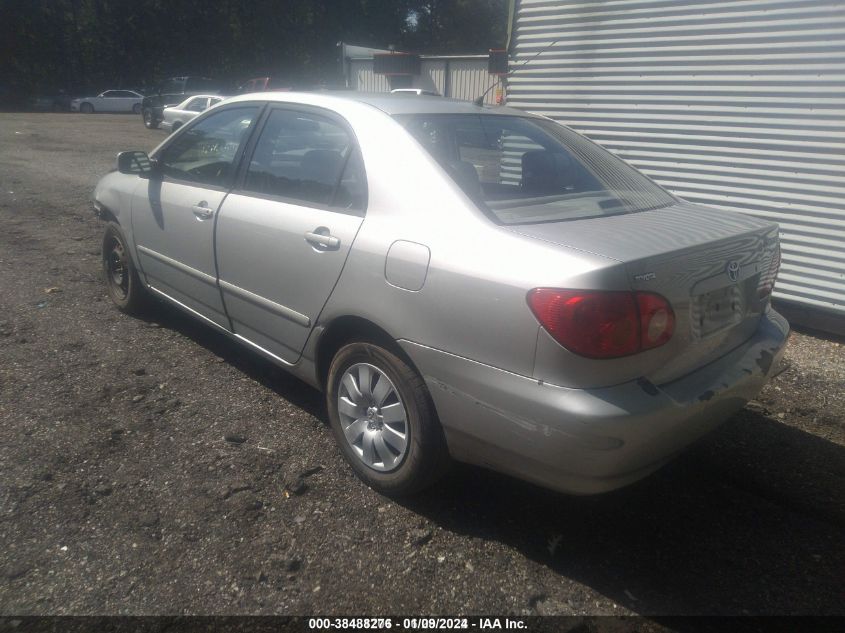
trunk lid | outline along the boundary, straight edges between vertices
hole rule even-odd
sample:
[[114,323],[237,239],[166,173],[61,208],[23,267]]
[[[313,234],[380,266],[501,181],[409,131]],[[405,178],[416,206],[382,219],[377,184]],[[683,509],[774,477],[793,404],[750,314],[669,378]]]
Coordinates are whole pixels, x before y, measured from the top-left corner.
[[663,209],[605,217],[513,227],[519,234],[618,260],[624,267],[631,289],[658,293],[668,299],[675,311],[676,323],[674,336],[665,346],[637,355],[638,363],[624,358],[600,362],[631,368],[621,373],[610,371],[618,378],[646,377],[657,385],[671,381],[717,358],[750,338],[768,301],[758,296],[758,287],[773,263],[777,248],[778,225],[752,217],[682,202]]

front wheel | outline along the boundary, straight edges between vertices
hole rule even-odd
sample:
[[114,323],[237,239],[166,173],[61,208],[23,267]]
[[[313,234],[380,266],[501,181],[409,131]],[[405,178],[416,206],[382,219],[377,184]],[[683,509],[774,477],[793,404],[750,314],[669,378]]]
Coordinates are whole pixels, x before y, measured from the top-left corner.
[[442,476],[450,462],[444,436],[424,381],[404,360],[389,350],[371,342],[353,342],[340,349],[332,362],[328,375],[327,402],[331,427],[346,459],[360,478],[379,493],[395,496],[411,494],[431,485]]
[[132,112],[137,115],[141,113],[141,106],[139,103],[135,103],[132,108]]
[[159,122],[155,118],[152,110],[148,108],[143,110],[143,119],[145,127],[149,129],[155,129],[159,127]]
[[87,103],[82,103],[80,106],[80,112],[87,114],[93,113],[94,109],[92,104],[85,102]]
[[136,268],[127,247],[126,240],[118,223],[110,222],[105,229],[102,247],[102,255],[103,271],[108,294],[113,303],[121,310],[127,313],[138,314],[149,303],[149,295],[141,282]]

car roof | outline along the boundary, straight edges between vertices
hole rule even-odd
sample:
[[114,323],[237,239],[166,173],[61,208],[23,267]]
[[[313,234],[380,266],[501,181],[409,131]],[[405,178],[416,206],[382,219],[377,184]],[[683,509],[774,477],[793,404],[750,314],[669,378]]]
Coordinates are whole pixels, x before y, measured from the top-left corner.
[[259,93],[261,100],[280,102],[301,102],[329,107],[337,106],[344,102],[359,102],[375,107],[390,115],[415,114],[489,114],[519,116],[532,116],[524,111],[502,106],[478,106],[470,101],[434,96],[421,95],[411,98],[406,94],[372,93],[339,90],[335,91],[326,90],[311,92],[278,92],[272,91],[249,94],[227,99],[227,103],[244,100],[255,100]]

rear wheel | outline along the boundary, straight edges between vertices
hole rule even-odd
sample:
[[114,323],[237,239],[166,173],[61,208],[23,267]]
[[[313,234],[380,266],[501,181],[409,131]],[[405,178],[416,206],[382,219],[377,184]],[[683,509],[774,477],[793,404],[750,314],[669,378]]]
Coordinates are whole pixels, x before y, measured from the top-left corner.
[[149,303],[149,295],[141,282],[136,268],[129,252],[123,232],[118,224],[110,222],[105,229],[102,247],[102,255],[103,269],[108,295],[115,305],[122,311],[133,314],[140,312]]
[[141,113],[141,104],[137,103],[133,105],[132,112],[137,115]]
[[85,102],[87,103],[82,103],[80,106],[80,112],[88,114],[95,112],[92,104]]
[[444,436],[424,381],[405,361],[391,351],[377,344],[368,342],[355,342],[341,347],[329,368],[327,402],[331,426],[345,458],[363,481],[380,493],[397,496],[411,494],[431,485],[442,476],[450,462]]
[[159,125],[159,121],[155,117],[153,111],[148,108],[143,110],[143,119],[145,127],[149,129],[156,129]]

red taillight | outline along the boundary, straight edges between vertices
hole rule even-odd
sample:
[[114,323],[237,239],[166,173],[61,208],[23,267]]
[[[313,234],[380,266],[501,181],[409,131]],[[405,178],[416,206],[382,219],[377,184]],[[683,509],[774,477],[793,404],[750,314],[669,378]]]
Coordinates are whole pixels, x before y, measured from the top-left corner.
[[668,302],[660,295],[638,292],[569,290],[549,288],[536,288],[529,292],[527,298],[529,306],[543,327],[562,345],[574,353],[591,358],[611,358],[625,356],[662,345],[670,339],[674,330],[674,313]]
[[674,313],[668,302],[660,295],[639,292],[635,294],[638,303],[640,324],[641,342],[642,349],[649,349],[663,345],[670,339],[674,331]]

